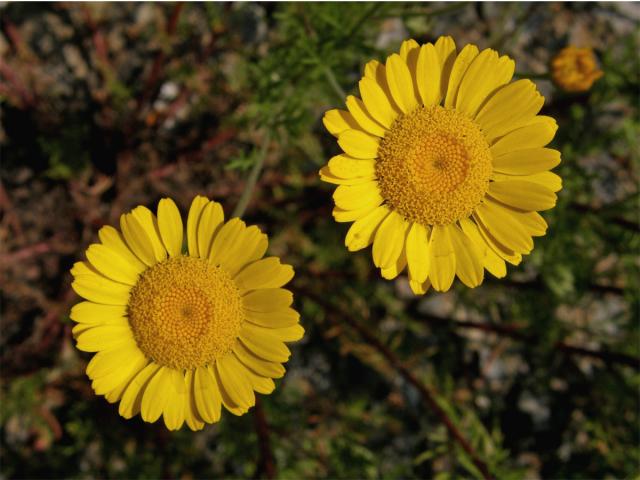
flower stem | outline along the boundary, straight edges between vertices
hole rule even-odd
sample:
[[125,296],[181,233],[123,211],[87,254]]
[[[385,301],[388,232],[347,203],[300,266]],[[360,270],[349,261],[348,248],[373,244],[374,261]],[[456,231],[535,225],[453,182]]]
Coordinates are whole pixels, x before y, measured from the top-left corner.
[[244,214],[256,185],[258,179],[262,170],[267,153],[272,133],[268,132],[265,137],[257,159],[250,172],[243,192],[232,214],[232,217],[240,217]]
[[325,64],[322,69],[325,76],[328,82],[334,91],[337,95],[342,101],[346,100],[347,94],[345,90],[341,87],[337,80],[333,71],[330,66]]

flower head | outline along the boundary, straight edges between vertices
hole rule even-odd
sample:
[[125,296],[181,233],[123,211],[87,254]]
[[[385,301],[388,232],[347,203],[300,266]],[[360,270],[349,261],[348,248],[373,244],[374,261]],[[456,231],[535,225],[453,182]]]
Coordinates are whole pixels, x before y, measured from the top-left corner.
[[552,60],[552,77],[554,81],[559,87],[568,92],[582,92],[587,91],[592,87],[593,83],[604,74],[598,67],[596,58],[591,48],[578,48],[573,46],[569,46],[561,50]]
[[156,216],[143,205],[120,217],[121,233],[111,226],[104,226],[99,233],[100,243],[89,245],[86,261],[76,263],[72,270],[74,291],[87,300],[73,306],[70,316],[77,324],[73,330],[79,350],[96,353],[86,367],[94,391],[112,403],[120,401],[119,414],[128,419],[140,413],[144,421],[155,422],[162,415],[167,428],[174,431],[186,423],[193,431],[220,420],[222,405],[234,415],[243,415],[255,402],[254,392],[269,394],[276,387],[272,379],[282,377],[290,352],[285,343],[298,340],[304,335],[297,312],[290,307],[293,299],[290,291],[280,288],[293,278],[293,269],[275,257],[263,258],[268,244],[267,237],[255,226],[247,227],[241,219],[234,218],[225,223],[221,205],[198,195],[192,202],[187,221],[187,252],[183,252],[183,222],[176,206],[171,199],[161,199]]
[[375,60],[366,64],[359,88],[361,97],[347,96],[347,110],[331,110],[325,114],[324,123],[344,152],[332,158],[320,172],[321,180],[338,185],[333,196],[336,205],[333,214],[337,222],[353,222],[344,242],[351,252],[373,245],[373,261],[386,279],[394,278],[407,267],[412,291],[423,295],[431,285],[439,291],[448,291],[456,275],[467,286],[474,287],[482,283],[485,269],[497,277],[506,275],[506,262],[516,265],[533,249],[532,237],[544,235],[548,225],[536,211],[551,209],[556,203],[556,192],[561,189],[561,178],[548,171],[560,163],[560,152],[545,147],[553,138],[557,129],[555,119],[537,114],[545,101],[530,80],[511,81],[515,66],[514,61],[490,49],[480,52],[475,45],[468,45],[458,52],[451,37],[442,37],[434,44],[419,45],[413,40],[403,42],[399,54],[390,55],[384,65]]

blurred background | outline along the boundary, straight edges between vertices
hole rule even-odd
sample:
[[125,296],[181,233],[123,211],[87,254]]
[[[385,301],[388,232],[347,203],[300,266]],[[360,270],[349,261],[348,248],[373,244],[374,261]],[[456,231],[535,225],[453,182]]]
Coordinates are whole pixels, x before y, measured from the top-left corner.
[[[216,477],[343,478],[481,478],[483,465],[496,478],[638,478],[640,457],[639,396],[640,377],[638,184],[640,3],[361,3],[357,4],[5,3],[0,8],[1,183],[0,187],[1,377],[0,478],[212,478]],[[517,76],[532,78],[547,99],[542,113],[556,117],[560,128],[552,146],[562,151],[563,162],[557,170],[565,183],[556,209],[543,213],[551,228],[518,268],[509,266],[505,280],[488,277],[481,287],[471,290],[459,284],[449,293],[413,297],[405,278],[384,281],[373,267],[369,249],[351,255],[342,244],[348,226],[332,221],[332,187],[319,181],[317,171],[339,149],[320,121],[325,110],[343,106],[344,93],[354,93],[366,61],[396,52],[404,38],[433,42],[440,35],[452,35],[459,46],[472,42],[515,58]],[[119,214],[140,204],[155,208],[160,197],[172,196],[185,214],[193,196],[202,193],[222,203],[228,216],[237,204],[253,166],[262,159],[266,161],[244,218],[270,235],[270,252],[297,268],[292,286],[307,334],[295,347],[286,375],[272,395],[262,398],[262,414],[238,417],[225,413],[221,422],[200,432],[168,432],[163,424],[121,419],[115,406],[94,395],[84,371],[90,355],[75,350],[68,313],[78,298],[70,288],[70,269],[104,224],[118,224]],[[584,92],[566,93],[549,79],[551,59],[565,46],[592,47],[603,76]]]

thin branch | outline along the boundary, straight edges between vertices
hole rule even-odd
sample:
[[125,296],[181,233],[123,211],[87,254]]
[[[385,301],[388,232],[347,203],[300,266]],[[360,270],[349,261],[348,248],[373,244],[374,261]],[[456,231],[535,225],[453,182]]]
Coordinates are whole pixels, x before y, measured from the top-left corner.
[[606,363],[617,363],[629,366],[640,372],[640,358],[626,354],[604,350],[592,350],[582,347],[569,345],[564,342],[557,342],[554,346],[561,351],[569,354],[573,354],[597,358]]
[[[511,324],[499,325],[485,322],[465,321],[430,315],[420,315],[415,318],[431,324],[448,325],[457,328],[465,328],[478,330],[532,343],[537,343],[540,339],[532,334],[525,332],[523,326],[515,324]],[[552,347],[568,355],[577,355],[586,356],[599,359],[606,363],[615,363],[627,365],[640,372],[640,358],[627,354],[605,350],[593,350],[578,346],[570,345],[563,341],[558,341]]]
[[276,475],[276,468],[275,459],[271,448],[269,428],[263,406],[260,398],[256,396],[256,401],[254,409],[254,421],[256,433],[258,437],[259,455],[255,474],[253,478],[262,478],[273,479]]
[[[438,403],[432,390],[419,380],[402,362],[398,357],[371,332],[351,315],[341,315],[341,319],[357,331],[364,340],[378,351],[405,380],[416,388],[427,405],[445,426],[452,437],[467,453],[474,464],[482,474],[485,479],[493,479],[487,465],[447,414]],[[326,311],[331,311],[337,314],[340,313],[336,307],[313,293],[305,290],[305,295],[323,306]]]
[[248,177],[246,185],[241,197],[239,200],[237,205],[232,214],[232,217],[240,217],[244,214],[252,195],[264,164],[266,158],[271,137],[270,131],[268,132],[263,141],[263,145]]
[[329,65],[321,61],[322,66],[322,70],[329,84],[337,95],[342,101],[346,100],[347,95],[346,91],[342,88],[337,80],[333,71]]

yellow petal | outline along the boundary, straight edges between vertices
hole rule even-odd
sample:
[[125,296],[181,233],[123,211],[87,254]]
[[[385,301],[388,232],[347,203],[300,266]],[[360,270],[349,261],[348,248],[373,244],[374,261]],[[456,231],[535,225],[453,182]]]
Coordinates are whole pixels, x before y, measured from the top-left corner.
[[522,255],[514,251],[497,240],[493,234],[486,225],[485,226],[476,211],[472,216],[473,219],[478,228],[478,230],[483,239],[491,250],[498,255],[501,259],[505,260],[513,265],[519,265],[522,259]]
[[489,185],[488,194],[495,199],[505,204],[524,211],[538,211],[547,210],[554,207],[556,203],[557,197],[552,191],[539,184],[525,181],[515,180],[510,181],[492,182]]
[[181,255],[184,231],[182,220],[179,210],[173,200],[169,198],[164,198],[160,200],[158,207],[158,225],[162,241],[170,256],[175,257]]
[[387,58],[386,67],[386,76],[389,88],[395,102],[404,113],[408,113],[417,108],[418,104],[413,86],[413,81],[408,67],[405,61],[397,54],[393,54]]
[[359,130],[346,130],[340,134],[338,142],[340,146],[346,154],[352,157],[360,159],[372,159],[376,158],[378,154],[379,138],[368,134]]
[[430,106],[439,104],[441,97],[441,67],[437,52],[433,44],[429,43],[422,46],[420,50],[417,62],[416,72],[417,86],[422,102],[426,106]]
[[237,243],[229,253],[227,257],[224,261],[224,265],[229,275],[233,277],[243,268],[250,263],[262,258],[266,250],[268,242],[266,235],[262,233],[257,226],[251,226],[243,229],[237,237]]
[[409,70],[413,88],[418,104],[420,104],[420,96],[417,81],[417,66],[420,49],[420,45],[414,40],[407,40],[402,43],[400,50],[400,56],[406,63]]
[[319,170],[320,179],[325,182],[337,185],[355,185],[364,183],[368,183],[375,179],[373,175],[365,177],[361,177],[343,178],[335,176],[330,170],[328,166],[324,166]]
[[113,324],[116,323],[123,324],[128,321],[126,320],[127,309],[127,305],[107,305],[84,301],[73,306],[70,313],[70,318],[74,321],[79,323],[93,325],[109,323]]
[[127,305],[131,288],[131,286],[116,282],[97,274],[85,274],[76,276],[71,286],[77,294],[86,299],[97,303],[111,305]]
[[429,261],[430,257],[429,250],[429,242],[430,228],[415,222],[411,227],[408,234],[406,244],[406,250],[410,280],[417,282],[417,284],[423,284],[427,278],[429,273]]
[[184,375],[180,371],[170,368],[168,381],[169,385],[169,398],[163,411],[163,417],[166,427],[171,431],[180,429],[184,422],[185,418],[185,410],[187,398],[187,393]]
[[172,389],[171,382],[171,369],[167,367],[160,367],[159,371],[151,379],[143,393],[141,405],[141,416],[144,421],[152,423],[158,420],[164,409],[166,404],[169,399],[170,389]]
[[139,259],[148,266],[152,266],[157,263],[152,243],[145,230],[136,217],[131,214],[123,214],[120,218],[120,224],[123,235],[127,245],[136,256]]
[[221,414],[221,395],[211,370],[209,368],[200,366],[196,369],[194,375],[194,398],[197,413],[201,419],[208,423],[214,423],[219,421]]
[[375,60],[371,60],[365,64],[364,73],[364,77],[377,81],[377,73],[381,65],[379,61]]
[[336,188],[333,197],[336,206],[345,210],[355,210],[370,207],[378,207],[383,201],[377,182],[372,181],[367,183],[352,186],[342,185]]
[[338,207],[335,207],[332,212],[332,214],[336,222],[352,222],[364,217],[372,211],[377,207],[368,206],[363,208],[354,210],[344,210]]
[[71,270],[71,273],[74,278],[76,277],[88,275],[93,275],[103,278],[101,277],[105,277],[97,271],[90,263],[82,261],[77,261],[79,262],[75,262]]
[[440,80],[440,87],[441,91],[440,96],[441,99],[445,98],[448,87],[449,80],[454,63],[457,56],[455,43],[451,36],[441,36],[435,43],[435,48],[439,58],[441,75]]
[[531,122],[543,106],[545,100],[539,93],[534,83],[529,80],[522,79],[499,88],[485,103],[480,110],[475,119],[483,131],[488,142],[492,144],[495,139],[504,135]]
[[494,173],[492,176],[492,180],[496,181],[515,180],[521,180],[539,184],[554,192],[557,192],[562,189],[562,179],[557,174],[546,171],[535,174],[516,176],[506,174]]
[[248,368],[244,364],[240,363],[243,370],[243,374],[247,379],[251,385],[252,389],[259,393],[264,394],[268,394],[272,393],[275,388],[275,384],[271,378],[266,377],[259,375]]
[[156,217],[149,209],[143,206],[138,206],[132,210],[131,214],[142,228],[151,245],[152,251],[156,262],[163,261],[167,256],[167,252],[164,247],[160,238],[159,230]]
[[131,262],[127,258],[123,257],[115,250],[101,244],[91,244],[87,250],[86,255],[91,264],[101,273],[112,280],[132,286],[136,284],[140,273],[141,273],[147,268],[139,262],[135,263]]
[[105,226],[100,229],[98,234],[101,242],[107,247],[115,251],[128,262],[137,270],[142,271],[146,269],[146,265],[136,256],[126,244],[121,234],[116,229],[111,226]]
[[135,344],[133,334],[129,325],[99,325],[82,332],[76,336],[77,344],[77,348],[82,351],[93,352],[114,348],[124,348]]
[[333,136],[338,137],[343,132],[350,129],[357,129],[359,128],[358,124],[353,117],[351,113],[342,110],[334,109],[326,112],[323,118],[323,123],[327,129]]
[[560,163],[560,152],[556,150],[547,148],[533,148],[529,149],[512,151],[493,158],[492,162],[495,171],[501,173],[513,175],[529,175],[545,171],[553,168]]
[[355,221],[347,233],[345,240],[345,244],[349,251],[356,251],[365,248],[373,242],[375,232],[382,221],[390,214],[390,210],[385,206],[380,206],[365,216]]
[[212,201],[207,204],[203,209],[198,222],[196,235],[197,239],[197,250],[199,258],[208,258],[210,253],[212,244],[224,221],[224,213],[220,204]]
[[264,337],[266,336],[276,338],[281,342],[294,342],[300,340],[304,335],[305,331],[303,327],[296,322],[295,324],[291,325],[274,328],[270,327],[255,325],[251,325],[251,327],[254,331],[254,335],[258,337]]
[[428,278],[423,282],[418,282],[414,280],[409,280],[410,287],[412,291],[415,295],[423,295],[428,291],[431,286],[431,282]]
[[294,342],[298,341],[303,338],[305,331],[303,327],[298,324],[277,328],[272,330],[281,341],[286,342]]
[[503,278],[506,274],[506,266],[504,260],[495,252],[487,244],[480,233],[476,224],[470,218],[466,218],[459,221],[464,233],[481,253],[482,257],[482,265],[491,273],[498,278]]
[[513,75],[515,67],[515,62],[507,56],[498,57],[498,53],[491,49],[485,49],[478,55],[475,58],[468,68],[464,75],[460,84],[456,101],[456,110],[460,111],[473,118],[481,105],[487,98],[492,93],[498,88],[508,83],[511,79]]
[[523,212],[509,209],[510,214],[518,220],[530,236],[541,236],[545,235],[548,227],[547,223],[541,215],[534,211],[532,212]]
[[556,122],[553,118],[545,116],[536,116],[529,124],[514,130],[497,140],[490,148],[491,154],[495,157],[515,151],[543,147],[549,143],[554,137],[558,127]]
[[409,39],[402,42],[399,52],[400,57],[407,63],[411,52],[415,49],[419,49],[420,47],[418,43],[413,39]]
[[386,279],[391,280],[397,277],[404,270],[407,265],[406,248],[404,245],[403,248],[395,263],[390,266],[385,268],[381,268],[381,273],[382,277]]
[[456,274],[461,281],[470,288],[474,288],[481,284],[483,280],[484,271],[482,263],[482,253],[476,248],[474,243],[455,225],[450,225],[448,228],[453,248],[455,252]]
[[269,328],[283,328],[292,326],[299,322],[300,316],[298,312],[290,308],[281,308],[274,311],[262,312],[247,310],[245,312],[246,320],[256,325],[257,325]]
[[445,108],[453,108],[455,105],[459,87],[465,72],[471,63],[479,53],[478,48],[474,45],[468,43],[457,56],[452,66],[449,78],[445,100]]
[[144,354],[140,350],[134,342],[128,342],[107,350],[103,350],[96,353],[87,366],[86,372],[90,379],[95,379],[104,376],[129,364],[145,358]]
[[374,119],[372,115],[367,110],[362,100],[352,95],[348,95],[346,102],[346,105],[355,121],[358,123],[359,127],[368,133],[383,138],[386,132],[386,129]]
[[397,115],[382,87],[373,78],[365,77],[359,81],[359,88],[361,96],[365,106],[374,119],[384,127],[388,129],[390,128]]
[[344,178],[359,177],[372,177],[375,173],[375,160],[371,159],[357,159],[344,155],[338,155],[333,157],[329,160],[328,167],[333,175]]
[[293,268],[289,265],[281,264],[279,258],[275,257],[267,257],[267,258],[257,261],[243,268],[236,276],[234,280],[239,289],[247,291],[250,290],[268,288],[278,288],[289,282],[293,278],[294,274]]
[[196,196],[193,200],[190,207],[187,220],[187,229],[188,251],[190,256],[195,257],[199,256],[197,237],[198,233],[198,225],[203,209],[209,204],[209,200],[205,197],[201,196]]
[[185,420],[187,424],[192,431],[199,431],[204,427],[204,423],[197,410],[195,399],[195,370],[188,369],[185,373],[185,381],[187,389],[187,400],[185,404]]
[[237,416],[244,415],[248,410],[251,406],[241,406],[236,404],[229,395],[227,391],[223,387],[223,383],[218,371],[216,367],[210,367],[220,393],[221,402],[224,407],[231,413]]
[[246,225],[242,220],[236,217],[230,220],[219,228],[211,245],[208,257],[212,263],[226,267],[228,263],[233,263],[233,256],[234,252],[239,245],[239,241],[242,237],[243,232],[246,230]]
[[238,406],[247,408],[255,404],[255,397],[251,385],[246,377],[243,373],[245,369],[234,355],[230,353],[217,360],[215,366],[221,380],[221,387],[228,395],[233,402]]
[[406,232],[409,225],[400,215],[392,211],[382,222],[376,233],[373,248],[373,256],[374,264],[380,268],[390,268],[395,264],[404,246]]
[[147,387],[153,376],[157,373],[160,368],[160,366],[152,362],[139,372],[132,380],[126,388],[119,405],[119,414],[123,417],[127,419],[131,418],[140,412],[143,395]]
[[92,388],[97,395],[108,395],[111,400],[120,395],[122,391],[126,388],[126,384],[148,363],[147,358],[138,358],[124,365],[120,368],[111,372],[92,381]]
[[233,347],[233,351],[241,362],[246,366],[260,375],[273,378],[281,378],[285,372],[285,368],[279,363],[267,361],[255,355],[240,342],[236,342],[235,346]]
[[482,223],[500,243],[517,253],[529,253],[533,247],[533,242],[530,236],[526,232],[523,226],[503,207],[494,202],[489,198],[485,198],[482,204],[477,207],[475,211]]
[[[377,61],[369,62],[373,68],[370,68],[370,71],[372,71],[373,75],[372,77],[382,90],[389,102],[393,111],[395,116],[402,114],[402,110],[400,108],[397,104],[390,90],[387,76],[386,65],[382,64]],[[366,74],[364,78],[367,78]]]
[[105,393],[105,399],[110,403],[115,403],[120,401],[126,389],[133,379],[149,362],[144,356],[142,359],[138,358],[132,362],[129,363],[128,367],[122,368],[128,372],[125,376],[121,378],[119,385]]
[[273,288],[269,289],[263,289],[252,291],[242,297],[244,309],[256,312],[270,312],[283,309],[289,307],[293,301],[293,295],[289,290],[278,288]]
[[291,353],[285,344],[274,334],[263,328],[256,326],[249,323],[245,323],[240,334],[240,338],[243,344],[253,353],[257,356],[265,360],[272,362],[286,362],[289,358]]
[[430,263],[429,272],[429,278],[435,290],[440,291],[447,291],[451,286],[455,276],[456,266],[456,260],[453,247],[451,243],[450,235],[447,226],[434,225],[432,229],[429,244]]

